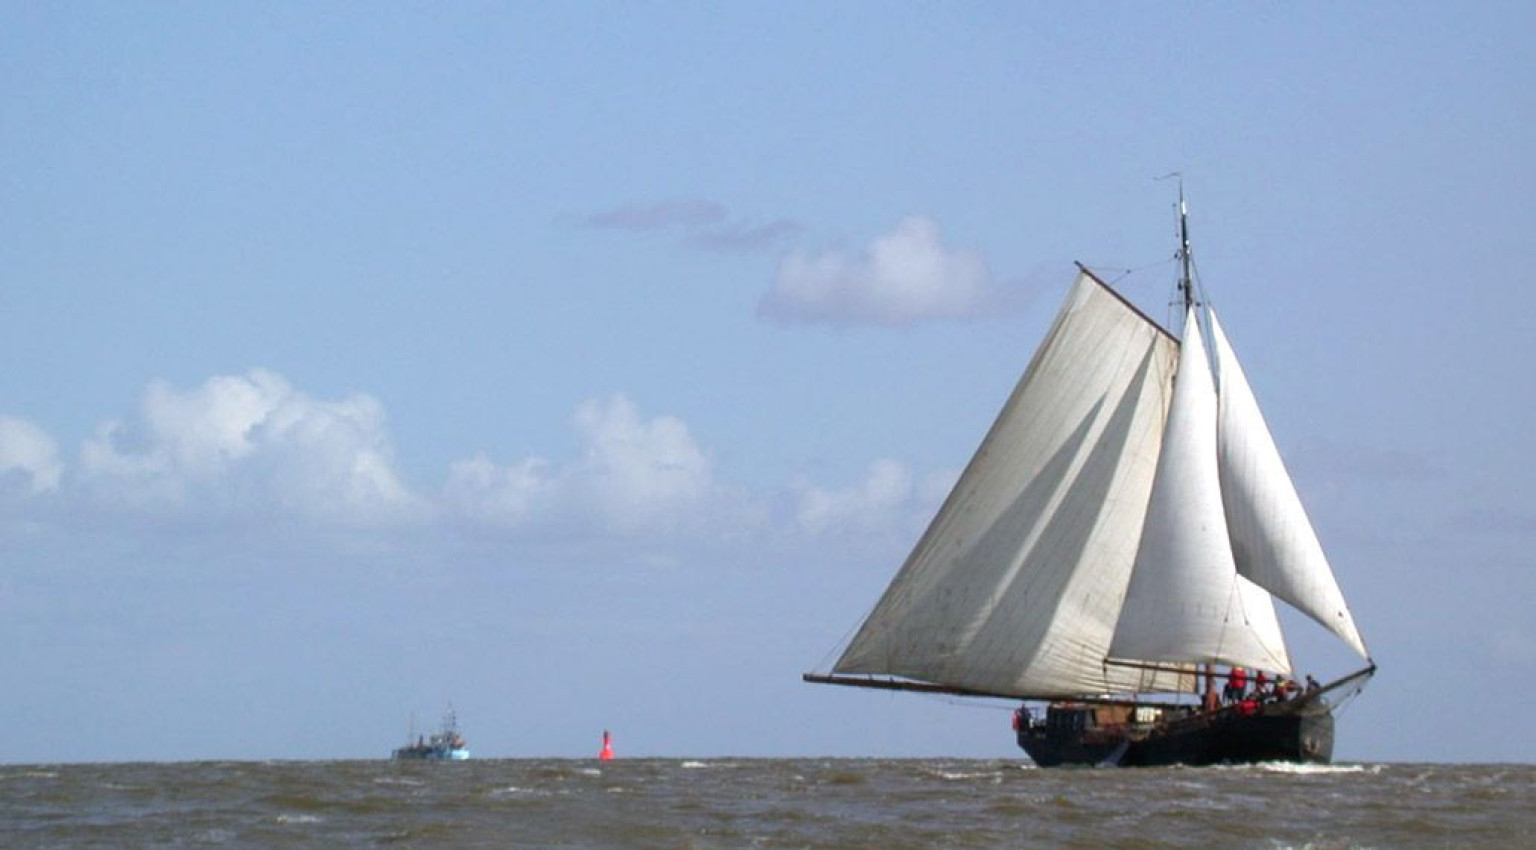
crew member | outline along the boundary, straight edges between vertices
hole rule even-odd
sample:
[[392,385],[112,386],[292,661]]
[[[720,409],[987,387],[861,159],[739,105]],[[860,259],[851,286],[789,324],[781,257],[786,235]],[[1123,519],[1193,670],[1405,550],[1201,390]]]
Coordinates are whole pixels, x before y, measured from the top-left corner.
[[1224,692],[1224,696],[1228,702],[1236,702],[1241,700],[1246,693],[1247,678],[1246,671],[1241,667],[1232,667],[1228,675],[1228,683]]

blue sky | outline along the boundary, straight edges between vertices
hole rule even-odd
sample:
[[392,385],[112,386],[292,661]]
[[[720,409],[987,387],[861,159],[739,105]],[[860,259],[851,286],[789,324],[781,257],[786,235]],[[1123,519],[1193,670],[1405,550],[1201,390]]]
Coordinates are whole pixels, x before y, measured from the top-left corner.
[[[1532,361],[1536,356],[1536,298],[1528,257],[1536,220],[1534,15],[1524,4],[1094,4],[1068,11],[1007,4],[72,4],[10,4],[0,10],[0,667],[2,761],[379,757],[454,701],[475,751],[486,756],[592,755],[609,727],[620,755],[939,755],[1015,757],[1005,706],[811,687],[798,674],[823,665],[883,589],[1018,378],[1080,261],[1123,279],[1125,294],[1161,318],[1174,281],[1173,169],[1185,174],[1199,272],[1241,356],[1382,672],[1341,718],[1339,758],[1404,761],[1532,761],[1536,738],[1507,708],[1536,701]],[[1299,628],[1292,654],[1322,673],[1348,663],[1326,637]]]

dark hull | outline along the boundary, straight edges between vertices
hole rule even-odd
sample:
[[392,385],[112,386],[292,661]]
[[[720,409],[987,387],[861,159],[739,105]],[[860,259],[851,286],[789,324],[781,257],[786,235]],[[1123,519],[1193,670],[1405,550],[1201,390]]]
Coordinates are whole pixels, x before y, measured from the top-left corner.
[[1270,704],[1248,716],[1233,708],[1149,727],[1128,726],[1073,729],[1043,725],[1021,727],[1018,733],[1018,744],[1041,766],[1077,765],[1150,766],[1233,764],[1281,761],[1286,762],[1326,763],[1331,760],[1335,728],[1331,712],[1322,704],[1299,705],[1293,704]]

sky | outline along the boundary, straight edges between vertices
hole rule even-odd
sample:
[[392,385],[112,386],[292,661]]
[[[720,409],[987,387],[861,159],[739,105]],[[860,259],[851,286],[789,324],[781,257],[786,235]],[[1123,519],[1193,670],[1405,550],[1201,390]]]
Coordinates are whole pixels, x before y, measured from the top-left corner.
[[[1175,170],[1183,175],[1198,274],[1236,347],[1381,673],[1339,716],[1338,760],[1417,762],[1536,761],[1536,729],[1510,712],[1536,701],[1536,494],[1533,490],[1536,330],[1530,239],[1536,231],[1536,12],[1528,4],[762,3],[374,4],[12,3],[0,6],[0,672],[0,762],[380,758],[453,706],[477,757],[592,757],[606,728],[622,756],[934,756],[1017,758],[1007,704],[806,685],[801,672],[826,668],[899,566],[1016,383],[1082,261],[1157,319],[1166,318],[1175,276]],[[1329,636],[1286,614],[1301,671],[1346,672],[1351,660]]]

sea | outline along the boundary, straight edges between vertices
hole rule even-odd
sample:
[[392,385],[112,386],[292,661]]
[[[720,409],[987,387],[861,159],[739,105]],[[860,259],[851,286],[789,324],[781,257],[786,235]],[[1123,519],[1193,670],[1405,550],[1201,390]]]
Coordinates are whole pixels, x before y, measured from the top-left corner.
[[0,765],[0,848],[503,848],[1182,848],[1536,848],[1536,766],[1387,764],[1119,769],[1039,769],[1015,760],[718,759],[478,760],[455,763],[357,761]]

